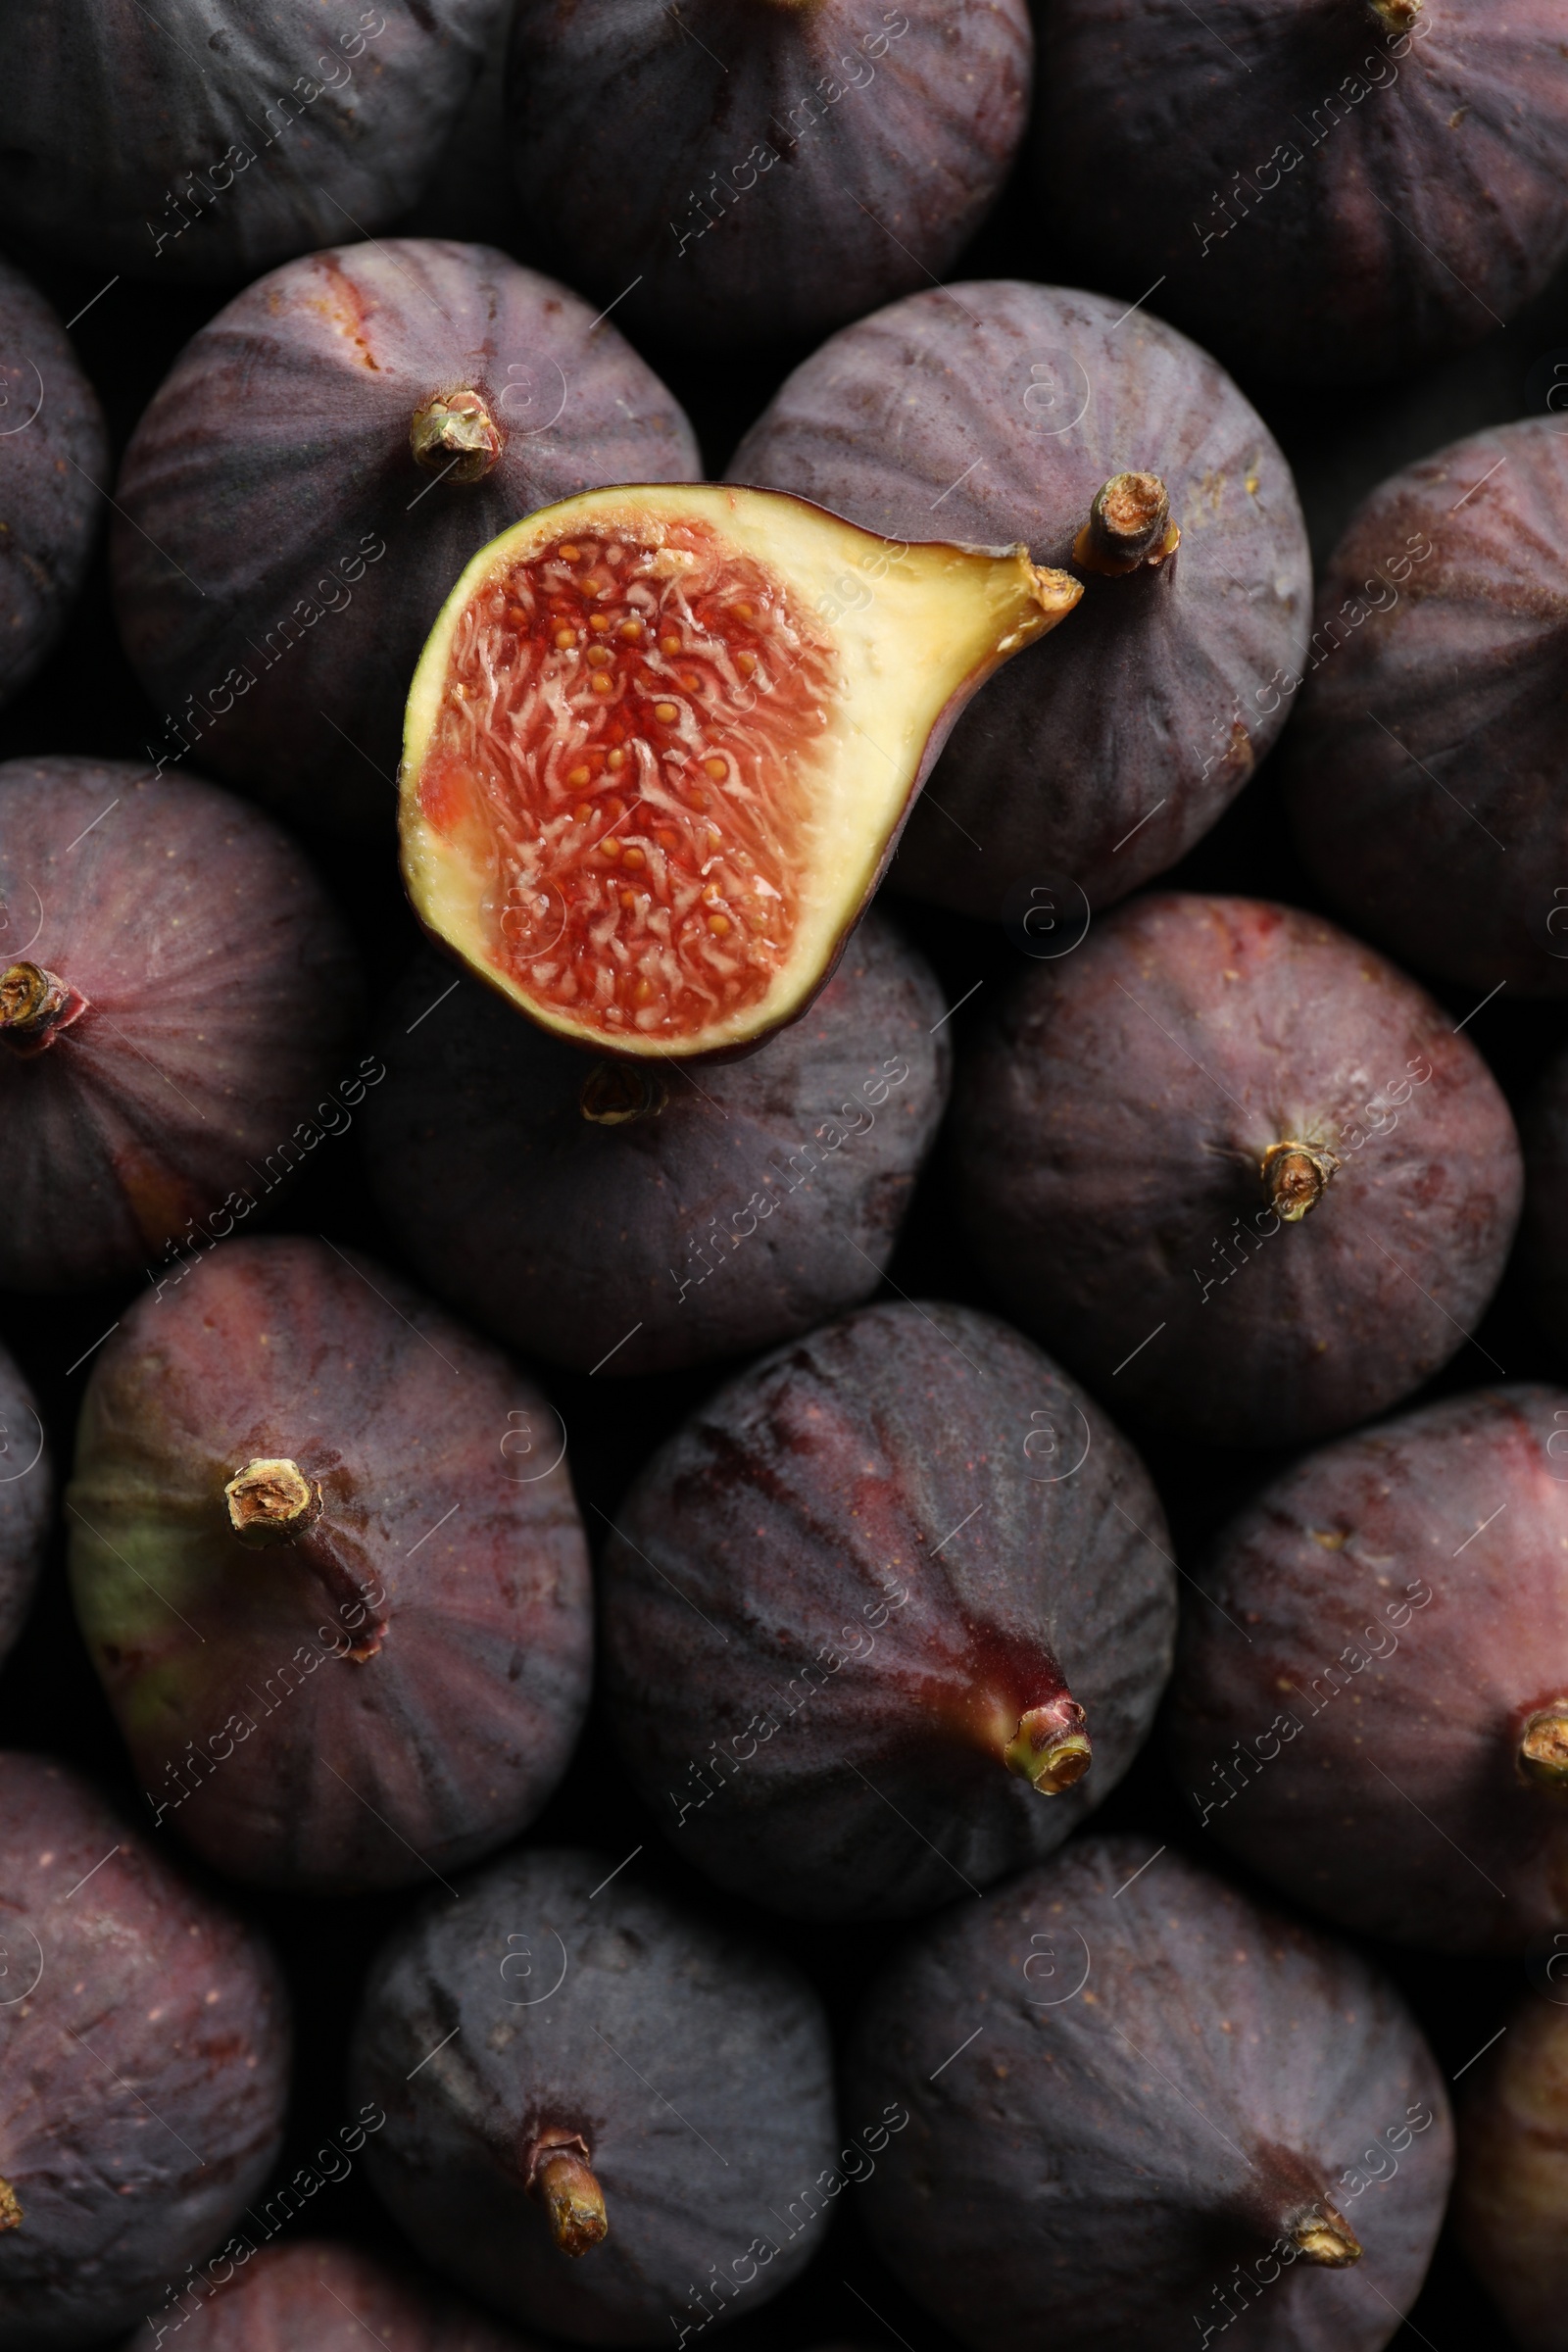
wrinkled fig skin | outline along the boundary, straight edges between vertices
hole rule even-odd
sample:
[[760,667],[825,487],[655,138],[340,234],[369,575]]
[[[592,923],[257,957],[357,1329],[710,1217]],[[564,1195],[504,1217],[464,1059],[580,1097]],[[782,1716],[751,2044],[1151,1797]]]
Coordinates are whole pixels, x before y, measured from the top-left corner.
[[1185,1616],[1170,1716],[1179,1779],[1213,1836],[1300,1901],[1360,1932],[1439,1950],[1515,1952],[1568,1915],[1568,1812],[1559,1770],[1527,1774],[1531,1730],[1568,1704],[1568,1601],[1561,1563],[1568,1548],[1568,1391],[1514,1386],[1453,1397],[1321,1448],[1276,1482],[1229,1529],[1203,1581],[1217,1607],[1197,1601]]
[[[560,1426],[531,1382],[387,1270],[309,1239],[228,1243],[163,1298],[143,1298],[97,1359],[85,1398],[70,1503],[73,1594],[83,1634],[151,1801],[212,1865],[256,1884],[332,1894],[418,1882],[479,1856],[529,1823],[564,1772],[587,1703],[591,1640],[586,1548],[564,1463],[518,1468],[513,1434]],[[236,1536],[225,1489],[255,1462],[279,1464],[312,1494],[294,1532],[270,1543]]]
[[845,330],[795,371],[735,454],[730,477],[794,491],[899,541],[945,535],[987,544],[1026,540],[1036,562],[1070,567],[1096,493],[1117,472],[1153,470],[1165,485],[1181,544],[1165,561],[1114,578],[1079,566],[1086,594],[1055,643],[1026,649],[961,714],[925,796],[912,812],[894,871],[899,888],[973,915],[996,920],[1010,889],[1055,874],[1075,882],[1099,907],[1171,865],[1215,820],[1274,740],[1289,705],[1255,689],[1303,658],[1312,589],[1308,543],[1289,466],[1261,419],[1215,363],[1161,320],[1096,294],[996,280],[920,293]]
[[[769,1358],[717,1395],[653,1461],[620,1514],[603,1565],[601,1603],[611,1711],[633,1782],[678,1850],[726,1886],[791,1913],[813,1917],[893,1917],[925,1911],[1050,1852],[1117,1783],[1146,1736],[1168,1670],[1176,1614],[1165,1519],[1143,1466],[1104,1415],[1026,1341],[991,1316],[958,1306],[892,1304],[863,1309]],[[1084,1712],[1093,1762],[1075,1785],[1041,1793],[1006,1759],[1022,1717],[1067,1694]]]
[[342,1114],[320,1101],[355,1076],[362,981],[351,940],[299,848],[254,808],[193,776],[153,778],[130,762],[49,757],[0,765],[0,949],[74,991],[64,1020],[33,1037],[0,1022],[0,1284],[29,1291],[72,1290],[127,1278],[260,1208],[306,1151],[302,1134]]
[[1087,276],[1133,297],[1159,277],[1161,308],[1244,371],[1323,384],[1369,380],[1474,342],[1509,318],[1547,282],[1568,248],[1568,71],[1558,0],[1221,0],[1198,19],[1182,0],[1066,0],[1043,15],[1035,157],[1040,204]]
[[180,2352],[362,2352],[367,2335],[397,2352],[540,2352],[516,2336],[444,2295],[439,2296],[355,2248],[324,2240],[263,2247],[206,2299],[181,2303],[179,2317],[160,2328],[152,2320],[132,2337],[123,2352],[158,2352],[162,2337],[180,2330]]
[[1025,0],[909,0],[908,7],[855,6],[852,0],[692,0],[674,20],[659,0],[628,0],[611,13],[569,0],[518,0],[509,69],[513,172],[526,209],[565,276],[610,298],[623,294],[631,323],[715,347],[818,334],[945,274],[991,209],[1024,131],[1034,45]]
[[268,1950],[244,1926],[187,1885],[71,1770],[14,1750],[0,1757],[0,1931],[9,1968],[0,2015],[0,2171],[13,2220],[0,2230],[0,2337],[9,2352],[73,2352],[128,2327],[165,2296],[166,2284],[210,2251],[264,2184],[282,2138],[289,2040],[282,1982]]
[[[1442,2075],[1392,1984],[1347,1947],[1259,1907],[1218,1878],[1141,1837],[1087,1838],[979,1904],[958,1905],[911,1938],[873,1990],[846,2066],[848,2113],[902,2100],[912,2117],[864,2186],[861,2212],[898,2279],[976,2352],[1004,2342],[1021,2352],[1182,2351],[1212,2334],[1246,2352],[1379,2352],[1415,2297],[1439,2230],[1452,2161],[1452,2133]],[[1318,2217],[1362,2249],[1347,2266],[1299,2254],[1291,2238]],[[1388,2149],[1384,2180],[1356,2170],[1369,2143]]]
[[1559,2005],[1564,1991],[1558,1967],[1546,2001],[1532,1992],[1509,2018],[1506,2036],[1480,2066],[1461,2107],[1454,2215],[1457,2233],[1475,2271],[1503,2314],[1512,2336],[1525,2352],[1564,2352],[1568,2345],[1568,2011]]
[[[140,421],[123,460],[111,550],[118,621],[129,656],[165,721],[152,754],[174,761],[195,746],[204,764],[311,824],[340,831],[379,831],[391,823],[404,704],[421,645],[466,561],[509,524],[548,504],[607,482],[686,480],[701,475],[698,448],[678,405],[620,336],[578,297],[488,247],[406,238],[314,253],[247,288],[190,342]],[[437,446],[419,463],[410,441],[416,414],[456,388],[477,394],[498,453],[482,474]]]
[[342,235],[352,220],[367,235],[396,220],[417,194],[477,71],[496,0],[167,0],[152,14],[132,0],[8,0],[7,48],[28,66],[0,88],[0,219],[47,248],[95,269],[178,283],[237,280]]
[[419,959],[392,1004],[380,1044],[390,1077],[368,1102],[369,1178],[401,1251],[435,1291],[519,1348],[590,1371],[604,1361],[605,1377],[682,1367],[788,1339],[865,1298],[886,1262],[948,1098],[952,1057],[935,976],[875,910],[858,927],[833,980],[807,1014],[750,1058],[705,1070],[700,1088],[671,1069],[624,1073],[547,1035],[470,980],[412,1026],[450,986],[449,968],[432,955]]
[[[837,2144],[827,2023],[814,1993],[790,1964],[644,1889],[639,1864],[608,1886],[615,1855],[536,1850],[510,1855],[400,1930],[374,1968],[354,2039],[351,2096],[375,2098],[389,2118],[366,2155],[378,2192],[421,2254],[506,2316],[581,2343],[667,2343],[671,2328],[743,2316],[779,2291],[807,2263],[826,2230],[820,2180],[833,2179]],[[574,2259],[553,2245],[542,2205],[524,2191],[524,2176],[541,2140],[578,2141],[603,2192],[609,2234]]]
[[1568,867],[1568,754],[1562,696],[1568,635],[1568,438],[1558,421],[1543,417],[1494,428],[1460,441],[1392,477],[1361,506],[1330,563],[1319,600],[1313,670],[1284,751],[1281,782],[1301,855],[1345,916],[1412,966],[1475,986],[1544,997],[1568,995],[1568,891],[1555,886]]
[[1523,1121],[1526,1175],[1524,1210],[1521,1227],[1521,1253],[1528,1272],[1528,1293],[1538,1320],[1561,1359],[1568,1362],[1568,1053],[1560,1053],[1546,1065]]
[[30,1390],[7,1350],[0,1347],[0,1661],[9,1652],[22,1628],[39,1575],[53,1516],[54,1473],[42,1421]]
[[22,274],[0,260],[0,464],[4,466],[5,528],[0,533],[0,703],[6,702],[31,677],[57,638],[85,572],[96,530],[100,493],[110,476],[103,416],[57,315]]
[[[1444,1010],[1396,969],[1323,919],[1266,902],[1166,894],[1118,909],[1073,954],[1025,973],[1000,1007],[958,1076],[954,1119],[960,1214],[1001,1305],[1110,1399],[1173,1432],[1228,1445],[1283,1446],[1313,1440],[1390,1407],[1447,1360],[1480,1319],[1501,1274],[1521,1203],[1522,1168],[1512,1117],[1484,1061]],[[1306,1170],[1306,1205],[1262,1173],[1264,1156],[1281,1143],[1301,1142],[1322,1167]]]

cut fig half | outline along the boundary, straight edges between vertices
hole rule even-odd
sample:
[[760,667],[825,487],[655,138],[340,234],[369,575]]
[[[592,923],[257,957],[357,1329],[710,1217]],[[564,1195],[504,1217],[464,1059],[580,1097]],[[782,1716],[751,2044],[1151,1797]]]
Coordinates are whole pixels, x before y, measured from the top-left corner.
[[400,785],[404,878],[420,920],[481,977],[543,1026],[601,1052],[687,1057],[744,1052],[804,1011],[828,979],[958,710],[1001,662],[1059,622],[1083,593],[1070,575],[1033,565],[1026,550],[886,541],[791,495],[715,484],[596,490],[541,511],[494,539],[464,570],[425,647],[409,699]]

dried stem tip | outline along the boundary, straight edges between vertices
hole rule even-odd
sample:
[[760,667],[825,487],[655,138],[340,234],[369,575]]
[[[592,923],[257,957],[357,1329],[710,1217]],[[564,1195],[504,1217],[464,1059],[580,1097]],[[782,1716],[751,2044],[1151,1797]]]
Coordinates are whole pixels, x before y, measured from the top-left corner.
[[75,1020],[87,1007],[87,1001],[55,973],[32,962],[19,961],[0,971],[0,1039],[19,1053],[35,1052],[49,1044],[58,1030]]
[[1064,1695],[1021,1714],[1015,1735],[1004,1752],[1007,1768],[1027,1780],[1042,1794],[1061,1793],[1082,1778],[1092,1763],[1092,1748],[1083,1708]]
[[0,2179],[0,2232],[19,2228],[23,2220],[23,2210],[15,2191],[9,2182]]
[[638,1065],[607,1061],[598,1063],[584,1079],[578,1100],[582,1117],[593,1123],[615,1127],[645,1116],[657,1116],[666,1107],[668,1089],[661,1075]]
[[1336,1154],[1292,1138],[1269,1146],[1258,1166],[1269,1203],[1284,1222],[1298,1223],[1321,1199],[1341,1164]]
[[603,2192],[579,2145],[546,2148],[535,2162],[528,2182],[528,2193],[544,2205],[553,2242],[560,2252],[577,2259],[607,2238],[608,2223]]
[[292,1542],[316,1522],[322,1508],[320,1486],[307,1480],[294,1461],[286,1458],[262,1457],[250,1461],[224,1488],[231,1529],[240,1540],[255,1547]]
[[1568,1788],[1568,1703],[1556,1702],[1532,1714],[1524,1729],[1519,1747],[1519,1768],[1529,1778],[1544,1786]]
[[1325,2205],[1306,2216],[1292,2229],[1291,2236],[1304,2258],[1323,2267],[1348,2269],[1361,2258],[1362,2248],[1345,2219],[1331,2206]]
[[1371,12],[1384,27],[1397,35],[1408,33],[1420,16],[1424,0],[1369,0]]
[[1171,521],[1167,489],[1158,475],[1147,472],[1124,472],[1111,477],[1094,497],[1089,520],[1076,539],[1073,559],[1081,567],[1111,576],[1125,575],[1145,565],[1157,566],[1174,551],[1180,540],[1179,528]]
[[504,445],[503,436],[481,394],[467,386],[433,397],[415,412],[410,428],[410,445],[416,464],[452,483],[469,483],[483,478],[497,463]]

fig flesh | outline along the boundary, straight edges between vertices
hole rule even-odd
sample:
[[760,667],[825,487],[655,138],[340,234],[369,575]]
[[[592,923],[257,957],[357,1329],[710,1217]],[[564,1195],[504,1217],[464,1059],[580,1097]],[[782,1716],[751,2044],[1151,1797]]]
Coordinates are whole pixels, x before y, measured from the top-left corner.
[[58,636],[85,573],[96,529],[99,495],[110,477],[105,427],[98,402],[55,313],[22,273],[0,260],[0,439],[5,451],[5,528],[0,533],[0,705],[29,680]]
[[1443,2076],[1394,1986],[1351,1949],[1261,1908],[1214,1875],[1141,1837],[1086,1837],[977,1904],[957,1907],[911,1937],[872,1990],[846,2066],[851,2112],[901,2101],[912,2119],[863,2187],[870,2233],[901,2282],[975,2352],[1004,2341],[1023,2352],[1180,2351],[1222,2332],[1256,2352],[1379,2352],[1416,2297],[1441,2223],[1453,2158]]
[[547,1029],[622,1056],[689,1056],[744,1052],[804,1011],[830,975],[958,708],[1002,661],[1056,624],[1079,600],[1080,585],[1011,550],[886,542],[796,498],[731,487],[640,485],[589,493],[519,522],[474,558],[453,591],[422,655],[408,703],[401,793],[402,866],[416,913],[469,967]]
[[0,1346],[0,1662],[12,1648],[25,1617],[42,1564],[53,1516],[54,1479],[45,1430],[31,1392],[8,1351]]
[[126,1277],[250,1216],[321,1139],[311,1114],[328,1115],[320,1096],[353,1077],[352,1044],[362,994],[353,946],[313,870],[295,845],[253,808],[195,777],[151,778],[130,762],[49,757],[0,765],[0,906],[7,918],[0,988],[0,1283],[28,1291],[77,1289]]
[[124,456],[110,552],[118,621],[126,650],[164,722],[148,756],[169,764],[198,748],[203,764],[310,824],[342,831],[384,831],[394,804],[399,719],[416,659],[452,584],[471,556],[521,514],[608,480],[687,478],[701,468],[695,439],[676,402],[614,329],[573,293],[485,246],[396,238],[313,253],[249,286],[192,339],[143,416]]
[[289,2062],[283,1984],[268,1950],[250,1931],[185,1883],[71,1770],[17,1750],[0,1757],[0,1934],[7,1971],[0,1983],[0,2332],[8,2352],[73,2352],[131,2325],[232,2224],[264,2183],[281,2142]]
[[1495,2049],[1484,2058],[1461,2105],[1454,2212],[1457,2232],[1473,2267],[1501,2310],[1513,2340],[1527,2352],[1565,2352],[1568,2344],[1568,2016],[1561,2004],[1567,1937],[1557,1935],[1547,1968],[1546,2000],[1532,1994],[1515,2009]]
[[514,16],[508,90],[513,172],[526,210],[570,278],[623,301],[626,315],[650,331],[714,347],[815,334],[945,274],[990,210],[1024,132],[1034,49],[1026,0],[925,0],[873,12],[833,0],[694,0],[675,17],[658,0],[631,0],[611,19],[559,0],[519,0]]
[[1266,1446],[1305,1442],[1389,1408],[1449,1358],[1480,1319],[1500,1277],[1520,1207],[1523,1169],[1511,1115],[1483,1059],[1443,1009],[1396,968],[1320,917],[1260,901],[1166,893],[1116,909],[1074,953],[1027,972],[994,1015],[958,1078],[955,1112],[959,1204],[975,1251],[1004,1308],[1120,1408],[1212,1443]]
[[832,2066],[826,2020],[805,1978],[769,1952],[677,1905],[607,1854],[540,1850],[511,1854],[464,1885],[462,1905],[426,1906],[395,1935],[374,1968],[355,2035],[352,2095],[375,2098],[389,2119],[367,2152],[374,2184],[416,2248],[501,2313],[576,2342],[614,2344],[667,2342],[669,2330],[741,2317],[779,2291],[814,2253],[826,2230],[820,2179],[837,2177]]
[[586,1549],[561,1446],[533,1446],[519,1462],[518,1436],[559,1427],[549,1405],[503,1358],[386,1270],[318,1241],[290,1239],[226,1244],[166,1296],[142,1298],[96,1360],[84,1401],[69,1506],[73,1597],[87,1644],[160,1824],[167,1816],[214,1867],[261,1885],[332,1894],[422,1882],[489,1850],[531,1821],[564,1772],[587,1703],[591,1642]]
[[1051,1851],[1122,1776],[1147,1733],[1169,1666],[1176,1586],[1161,1507],[1138,1458],[1093,1402],[1027,1342],[991,1316],[952,1305],[898,1303],[865,1308],[778,1352],[718,1393],[654,1459],[618,1515],[601,1572],[609,1708],[633,1783],[676,1847],[725,1886],[791,1913],[828,1918],[896,1916],[932,1908]]
[[806,1016],[756,1056],[706,1071],[700,1088],[678,1074],[585,1058],[466,979],[456,988],[433,955],[415,966],[392,1004],[380,1044],[390,1076],[368,1104],[369,1179],[403,1254],[434,1291],[515,1346],[608,1377],[666,1370],[778,1343],[861,1300],[877,1284],[946,1103],[952,1061],[940,992],[927,965],[874,907],[857,929],[834,977]]
[[446,2296],[438,2295],[355,2248],[325,2240],[265,2247],[230,2258],[222,2284],[211,2284],[205,2297],[196,2288],[186,2288],[193,2301],[170,2327],[150,2319],[125,2347],[123,2352],[157,2352],[166,2335],[181,2330],[181,2352],[359,2352],[366,2336],[398,2352],[528,2352],[521,2339]]
[[928,534],[935,520],[957,539],[1026,540],[1036,562],[1071,567],[1084,581],[1083,603],[1057,646],[1022,655],[966,709],[903,839],[894,875],[899,888],[983,919],[1004,916],[1010,893],[1056,874],[1102,906],[1177,860],[1219,815],[1274,741],[1289,705],[1256,697],[1255,682],[1302,662],[1312,596],[1306,533],[1288,464],[1264,423],[1220,367],[1169,325],[1093,293],[992,280],[916,294],[842,331],[793,373],[738,449],[730,476],[798,493],[896,541]]
[[1212,1836],[1297,1897],[1359,1932],[1441,1950],[1517,1952],[1568,1915],[1568,1606],[1561,1562],[1568,1547],[1568,1392],[1513,1385],[1448,1398],[1319,1449],[1272,1484],[1225,1534],[1184,1626],[1170,1706],[1180,1780]]
[[1562,679],[1568,656],[1568,438],[1555,418],[1536,417],[1477,433],[1410,466],[1375,490],[1354,515],[1326,571],[1299,717],[1286,744],[1282,783],[1301,855],[1337,907],[1406,962],[1484,991],[1501,986],[1543,998],[1568,994],[1568,889],[1555,884],[1568,853],[1568,748],[1562,724]]

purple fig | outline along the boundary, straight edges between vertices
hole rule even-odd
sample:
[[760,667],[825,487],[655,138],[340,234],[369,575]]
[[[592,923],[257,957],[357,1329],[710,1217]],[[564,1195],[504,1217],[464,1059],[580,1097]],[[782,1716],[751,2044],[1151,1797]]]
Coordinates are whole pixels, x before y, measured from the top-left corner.
[[42,1562],[53,1514],[53,1471],[44,1426],[29,1388],[9,1353],[0,1347],[0,1661],[13,1646],[27,1611]]
[[1455,2229],[1471,2263],[1506,2320],[1511,2338],[1526,2352],[1568,2352],[1568,2016],[1562,2004],[1568,1936],[1558,1934],[1550,1960],[1545,2001],[1533,1994],[1519,2004],[1467,2086],[1459,2117],[1459,2152],[1454,2204]]
[[109,478],[108,451],[100,406],[54,311],[20,272],[0,261],[0,448],[4,465],[5,510],[0,535],[0,703],[4,703],[30,678],[58,637],[85,573],[98,519],[99,497]]
[[186,2285],[180,2317],[171,2323],[150,2318],[123,2352],[156,2352],[176,2328],[180,2332],[179,2352],[362,2352],[366,2337],[398,2352],[539,2352],[514,2334],[352,2247],[323,2240],[249,2249],[249,2240],[239,2236],[229,2242],[237,2250],[209,2262],[202,2285]]

